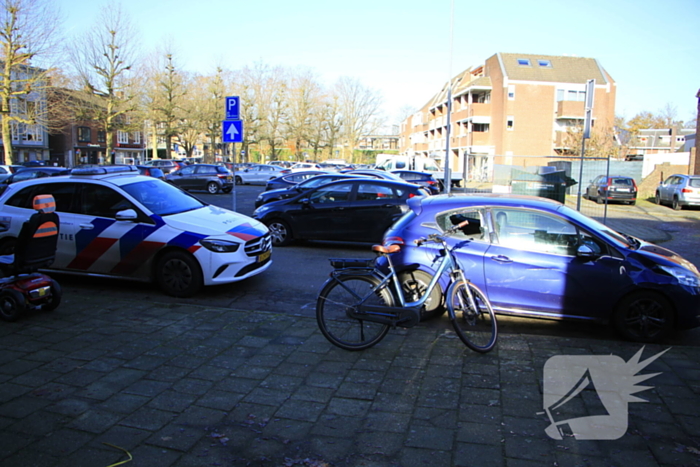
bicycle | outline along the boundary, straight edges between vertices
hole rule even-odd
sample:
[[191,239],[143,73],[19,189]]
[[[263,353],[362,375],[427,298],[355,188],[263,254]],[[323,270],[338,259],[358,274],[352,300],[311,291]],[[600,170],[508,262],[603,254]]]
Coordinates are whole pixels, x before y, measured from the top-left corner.
[[[442,248],[438,249],[439,264],[433,277],[420,298],[407,303],[399,276],[391,261],[391,254],[400,251],[400,245],[374,245],[372,249],[378,257],[370,259],[330,259],[333,270],[319,292],[316,307],[317,322],[322,333],[331,343],[345,350],[362,350],[372,347],[385,337],[390,327],[400,326],[410,328],[419,323],[421,310],[443,273],[450,273],[450,283],[445,293],[447,310],[456,334],[470,349],[482,353],[492,350],[497,340],[497,320],[487,296],[467,279],[454,253],[461,243],[450,248],[444,239],[469,223],[465,220],[441,234],[435,233],[414,241],[418,247],[430,242],[439,243]],[[384,273],[375,266],[376,259],[382,256],[386,257],[389,273]]]

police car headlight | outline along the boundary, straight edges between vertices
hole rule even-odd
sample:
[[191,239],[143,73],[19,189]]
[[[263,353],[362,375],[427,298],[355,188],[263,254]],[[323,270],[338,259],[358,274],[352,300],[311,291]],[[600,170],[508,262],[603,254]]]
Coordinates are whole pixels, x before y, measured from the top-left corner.
[[207,249],[214,252],[221,253],[225,253],[236,252],[241,244],[238,243],[221,240],[203,239],[199,243]]

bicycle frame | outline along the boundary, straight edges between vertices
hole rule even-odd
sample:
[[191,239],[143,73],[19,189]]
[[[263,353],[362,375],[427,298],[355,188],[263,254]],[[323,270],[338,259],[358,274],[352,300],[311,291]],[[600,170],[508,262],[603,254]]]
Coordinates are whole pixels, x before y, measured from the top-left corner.
[[[359,319],[367,319],[388,324],[396,326],[403,317],[402,324],[408,327],[415,325],[420,321],[420,310],[430,298],[430,294],[442,275],[449,270],[452,282],[459,279],[467,281],[457,259],[450,248],[442,240],[438,254],[441,258],[439,265],[421,298],[412,302],[407,302],[397,273],[391,260],[391,255],[382,253],[387,259],[389,272],[385,274],[376,268],[352,266],[335,269],[331,274],[331,278],[358,300],[357,304],[359,311],[349,311],[350,315]],[[347,287],[339,278],[348,275],[359,276],[365,275],[371,276],[379,280],[375,290],[381,290],[389,286],[391,294],[398,302],[394,307],[371,305],[365,305],[366,301],[373,296],[374,292],[361,297]],[[469,296],[470,301],[473,305],[473,297]]]

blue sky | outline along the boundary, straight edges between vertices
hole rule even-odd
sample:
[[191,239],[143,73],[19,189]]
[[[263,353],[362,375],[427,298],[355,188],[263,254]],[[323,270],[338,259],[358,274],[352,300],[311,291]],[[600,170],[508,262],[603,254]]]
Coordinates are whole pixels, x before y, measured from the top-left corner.
[[[403,106],[422,107],[450,76],[478,64],[497,52],[576,56],[596,58],[617,83],[616,114],[629,118],[642,111],[658,112],[669,104],[677,109],[677,118],[687,121],[695,118],[697,105],[696,94],[700,88],[700,0],[637,1],[619,0],[529,0],[455,1],[447,0],[357,0],[350,2],[331,0],[121,0],[122,7],[136,23],[145,52],[153,50],[165,41],[173,43],[176,56],[185,69],[211,75],[218,64],[233,70],[259,62],[274,66],[309,68],[317,73],[322,83],[330,85],[341,76],[357,78],[366,86],[377,90],[384,96],[387,116],[394,117]],[[79,2],[75,0],[54,0],[63,13],[67,35],[79,33],[95,21],[105,1]]]

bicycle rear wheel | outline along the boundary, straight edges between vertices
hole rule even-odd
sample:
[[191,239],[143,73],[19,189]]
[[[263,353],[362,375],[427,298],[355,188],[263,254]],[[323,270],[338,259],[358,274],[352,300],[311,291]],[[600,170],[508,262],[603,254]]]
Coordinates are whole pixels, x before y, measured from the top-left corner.
[[[497,321],[489,300],[474,284],[468,283],[469,290],[464,281],[460,280],[451,284],[447,293],[447,306],[450,318],[457,335],[470,349],[482,353],[488,352],[495,346],[497,339]],[[477,308],[473,307],[469,295],[470,291]]]
[[359,319],[349,316],[348,312],[354,309],[362,299],[370,296],[363,304],[393,306],[393,300],[390,293],[387,289],[375,290],[380,281],[372,276],[347,276],[334,280],[330,280],[322,289],[317,300],[316,315],[318,326],[325,337],[333,344],[346,350],[364,350],[376,344],[383,339],[389,329],[389,325]]

